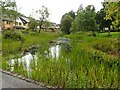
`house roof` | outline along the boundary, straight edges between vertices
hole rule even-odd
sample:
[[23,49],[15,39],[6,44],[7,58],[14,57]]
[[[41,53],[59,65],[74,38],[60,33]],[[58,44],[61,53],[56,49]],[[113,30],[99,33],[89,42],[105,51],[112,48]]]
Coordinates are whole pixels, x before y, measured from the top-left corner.
[[20,19],[24,24],[29,23],[29,22],[28,18],[23,17],[19,17]]
[[[24,24],[29,23],[29,19],[25,17],[20,16],[20,18],[19,16],[16,20],[17,22],[22,21]],[[12,19],[7,17],[5,17],[1,19],[3,20],[1,21],[15,21]]]

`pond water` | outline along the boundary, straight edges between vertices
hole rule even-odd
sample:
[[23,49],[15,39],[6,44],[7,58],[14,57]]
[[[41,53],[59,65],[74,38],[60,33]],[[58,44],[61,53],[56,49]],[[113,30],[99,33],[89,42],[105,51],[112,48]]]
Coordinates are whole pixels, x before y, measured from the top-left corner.
[[52,45],[49,49],[51,58],[52,57],[53,58],[59,59],[58,58],[60,54],[61,46],[59,45],[55,45],[53,47]]
[[32,59],[37,60],[38,56],[37,58],[37,54],[33,55],[32,54],[28,52],[26,55],[21,58],[9,60],[11,61],[9,62],[11,65],[11,71],[14,71],[14,66],[16,62],[19,66],[21,63],[25,63],[27,65],[24,66],[28,71],[30,67],[30,64],[31,60],[34,60]]
[[[44,52],[47,58],[55,58],[57,60],[59,58],[61,50],[63,46],[66,48],[70,47],[69,46],[70,42],[70,40],[65,38],[60,39],[60,37],[58,41],[57,41],[53,44],[54,43],[50,44],[49,50],[47,50]],[[38,54],[36,53],[32,55],[30,52],[27,52],[25,55],[20,58],[10,60],[8,63],[9,63],[11,67],[11,71],[14,71],[14,67],[15,63],[17,63],[19,67],[21,63],[25,63],[26,64],[22,67],[25,68],[26,68],[28,72],[30,69],[30,64],[31,60],[35,60],[35,62],[38,58]],[[67,45],[68,47],[66,47]]]

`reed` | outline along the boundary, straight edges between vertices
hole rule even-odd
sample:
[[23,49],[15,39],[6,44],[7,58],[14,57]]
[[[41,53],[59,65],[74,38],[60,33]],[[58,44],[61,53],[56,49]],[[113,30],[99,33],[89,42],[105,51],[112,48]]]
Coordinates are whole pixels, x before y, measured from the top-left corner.
[[[94,45],[98,43],[99,39],[100,40],[104,42],[102,45],[104,46],[105,40],[107,40],[109,42],[108,40],[114,40],[116,37],[114,32],[113,35],[115,37],[108,37],[106,38],[103,33],[98,36],[95,37],[89,36],[85,33],[83,32],[84,33],[80,33],[68,35],[64,35],[64,37],[69,37],[71,40],[71,51],[68,52],[64,50],[62,51],[60,56],[57,60],[54,58],[47,58],[43,52],[42,54],[43,51],[48,49],[49,48],[48,43],[49,41],[58,37],[60,35],[58,35],[51,33],[46,33],[38,34],[31,36],[28,34],[25,35],[25,40],[26,42],[21,44],[20,46],[23,50],[30,45],[35,44],[39,44],[40,46],[40,48],[38,50],[38,59],[36,60],[31,60],[30,65],[29,76],[27,70],[22,66],[26,63],[20,63],[20,65],[17,65],[17,59],[14,66],[14,72],[25,75],[25,76],[37,81],[42,82],[45,84],[55,86],[62,88],[117,88],[118,86],[118,81],[119,63],[119,58],[106,52],[94,48]],[[3,60],[2,64],[2,68],[4,69],[8,69],[7,64],[5,60]],[[5,53],[6,55],[10,53],[7,53],[8,49]],[[18,45],[14,47],[17,48],[19,47]],[[112,50],[112,46],[109,46]],[[12,53],[14,50],[16,49],[11,49],[13,50]]]

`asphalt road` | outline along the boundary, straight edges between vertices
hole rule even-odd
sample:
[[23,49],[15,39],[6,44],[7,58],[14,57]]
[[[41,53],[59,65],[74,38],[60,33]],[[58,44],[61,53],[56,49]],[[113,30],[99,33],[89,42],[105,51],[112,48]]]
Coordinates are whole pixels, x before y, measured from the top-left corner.
[[45,90],[45,87],[42,87],[38,85],[31,83],[28,82],[20,79],[19,78],[8,75],[1,72],[0,71],[0,90],[1,90],[1,88],[41,88],[39,89],[44,88]]

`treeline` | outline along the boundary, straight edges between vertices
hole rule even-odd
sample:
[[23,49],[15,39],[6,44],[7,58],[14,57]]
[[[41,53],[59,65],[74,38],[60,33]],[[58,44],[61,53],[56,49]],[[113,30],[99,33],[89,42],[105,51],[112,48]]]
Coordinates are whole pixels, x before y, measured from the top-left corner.
[[93,5],[89,5],[86,7],[84,9],[82,5],[79,6],[79,7],[77,11],[78,12],[71,11],[67,13],[64,14],[61,19],[61,30],[66,34],[68,34],[81,31],[92,31],[94,36],[95,36],[95,31],[100,32],[100,31],[104,31],[106,27],[107,29],[108,27],[108,35],[110,35],[110,31],[112,30],[116,30],[116,31],[120,30],[120,2],[104,2],[102,3],[103,7],[100,11],[96,12],[95,11],[95,7]]

